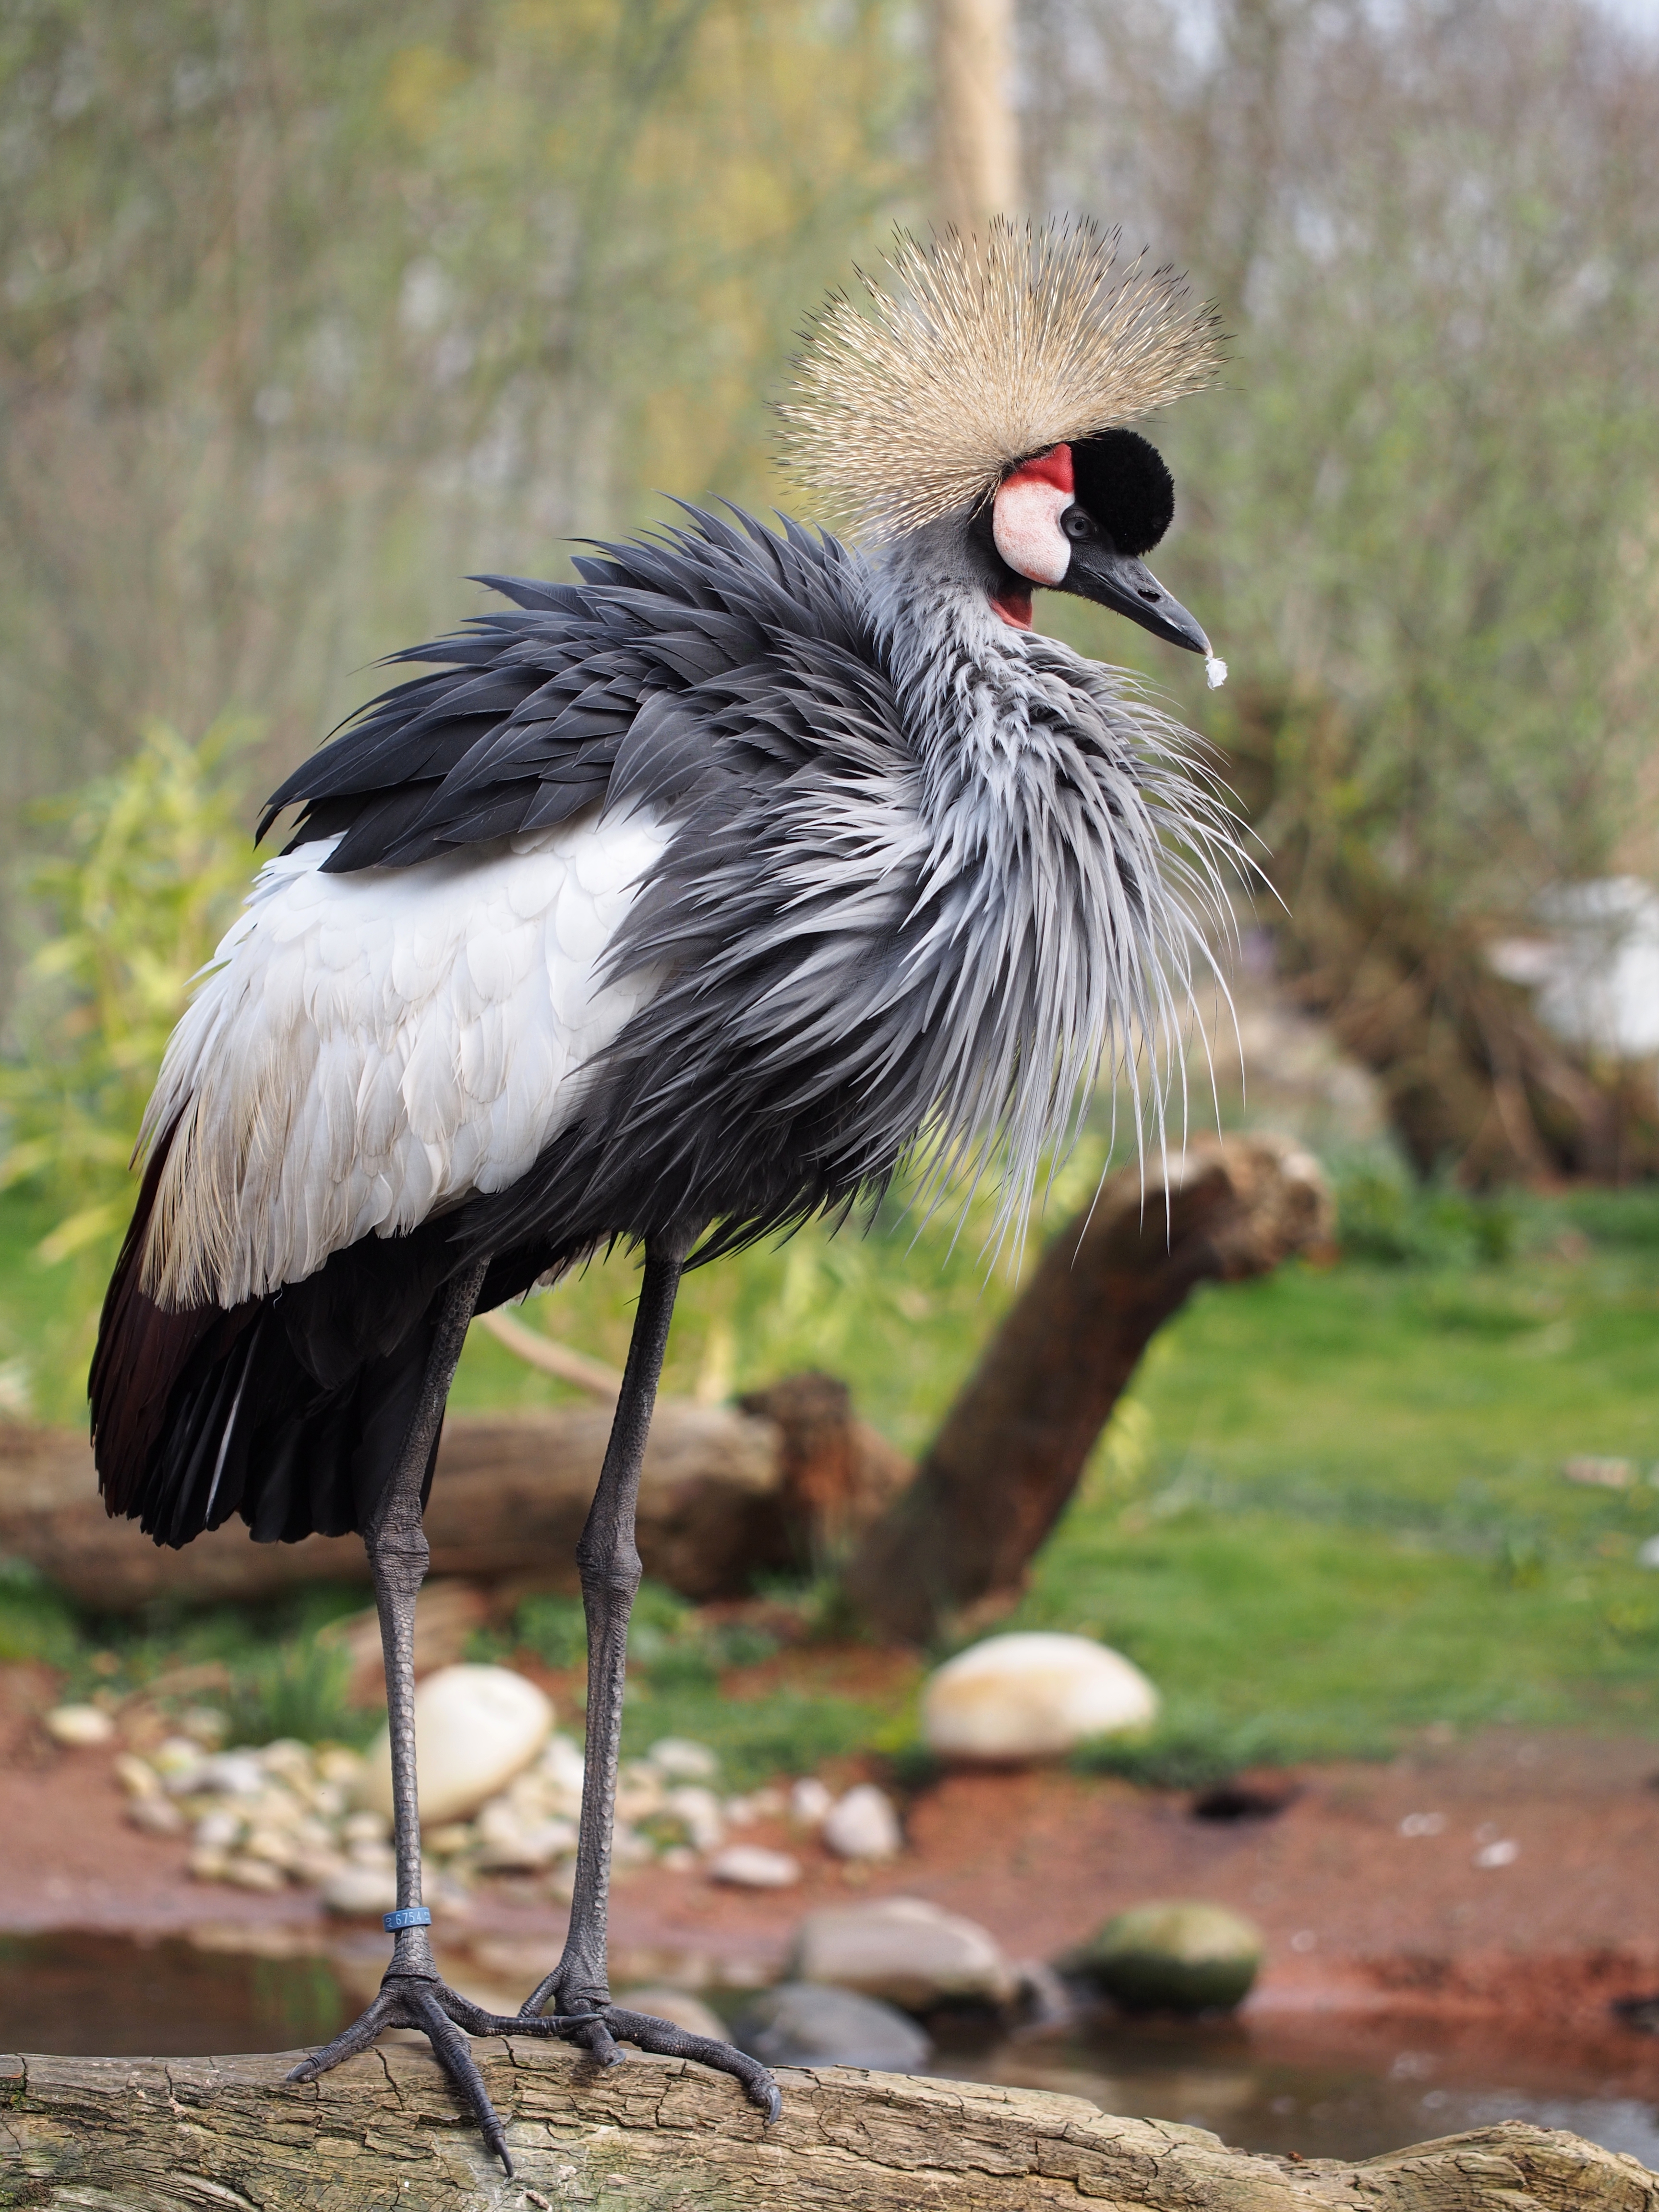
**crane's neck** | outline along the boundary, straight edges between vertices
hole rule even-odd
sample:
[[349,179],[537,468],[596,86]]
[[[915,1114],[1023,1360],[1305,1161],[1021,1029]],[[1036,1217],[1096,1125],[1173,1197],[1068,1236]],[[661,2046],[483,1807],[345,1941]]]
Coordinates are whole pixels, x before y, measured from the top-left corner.
[[944,523],[906,538],[887,550],[872,573],[874,610],[887,644],[896,687],[921,769],[926,813],[938,830],[968,815],[995,842],[994,824],[1022,824],[1043,800],[1060,751],[1097,750],[1114,701],[1113,672],[1083,660],[1061,645],[1009,624],[994,603],[1000,581],[979,546],[949,517]]

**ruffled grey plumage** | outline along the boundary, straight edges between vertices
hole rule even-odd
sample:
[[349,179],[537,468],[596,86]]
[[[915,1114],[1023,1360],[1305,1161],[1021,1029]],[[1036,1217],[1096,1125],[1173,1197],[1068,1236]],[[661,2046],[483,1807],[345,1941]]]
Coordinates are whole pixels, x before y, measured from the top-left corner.
[[[1068,1142],[1102,1065],[1129,1060],[1182,995],[1202,932],[1221,912],[1231,818],[1194,741],[1149,704],[1133,679],[997,620],[963,531],[949,518],[899,542],[874,565],[831,538],[690,512],[678,529],[585,554],[572,586],[498,580],[513,605],[399,659],[429,668],[390,691],[287,780],[264,818],[297,805],[296,842],[336,838],[325,870],[409,869],[603,807],[650,805],[672,832],[608,954],[613,972],[653,971],[654,989],[596,1065],[582,1111],[511,1188],[453,1204],[406,1237],[361,1238],[312,1275],[235,1314],[160,1314],[125,1273],[112,1287],[93,1389],[107,1496],[174,1542],[236,1510],[269,1535],[361,1525],[378,1463],[362,1421],[389,1432],[436,1288],[459,1266],[487,1256],[486,1305],[607,1241],[704,1227],[703,1257],[876,1195],[909,1154],[933,1197],[957,1170],[997,1182],[999,1234],[1019,1234],[1045,1153]],[[219,1449],[232,1399],[242,1407],[228,1455]]]

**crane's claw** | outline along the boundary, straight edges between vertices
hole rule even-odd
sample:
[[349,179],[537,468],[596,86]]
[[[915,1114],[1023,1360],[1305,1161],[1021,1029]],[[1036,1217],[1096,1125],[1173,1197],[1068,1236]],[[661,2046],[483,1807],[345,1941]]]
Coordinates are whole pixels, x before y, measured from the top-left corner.
[[652,2054],[685,2058],[736,2078],[751,2103],[762,2111],[769,2125],[779,2119],[781,2109],[781,2091],[767,2066],[726,2042],[696,2034],[657,2017],[609,2003],[584,2012],[558,2014],[520,2014],[520,2021],[528,2027],[552,2030],[590,2051],[604,2065],[614,2065],[624,2058],[617,2043],[624,2041]]
[[293,2068],[287,2078],[294,2082],[311,2082],[347,2058],[368,2049],[386,2028],[410,2027],[426,2033],[440,2063],[471,2111],[489,2151],[499,2159],[507,2176],[514,2174],[504,2124],[494,2107],[481,2073],[466,2039],[466,2036],[556,2035],[560,2030],[553,2021],[495,2014],[484,2010],[441,1982],[427,1977],[387,1973],[374,2002],[334,2039]]

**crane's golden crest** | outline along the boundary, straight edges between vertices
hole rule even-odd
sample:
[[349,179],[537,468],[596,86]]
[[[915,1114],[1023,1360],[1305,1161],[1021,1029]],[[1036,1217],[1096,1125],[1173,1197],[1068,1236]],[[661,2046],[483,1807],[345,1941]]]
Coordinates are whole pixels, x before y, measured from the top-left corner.
[[951,232],[925,245],[901,230],[885,262],[887,283],[864,277],[867,305],[836,293],[814,319],[781,416],[783,464],[851,526],[872,537],[893,537],[986,495],[1012,465],[1040,451],[1127,423],[1217,380],[1222,343],[1216,309],[1190,301],[1184,280],[1170,268],[1147,270],[1143,255],[1120,267],[1118,234],[1070,219],[1020,227],[997,217],[983,238]]

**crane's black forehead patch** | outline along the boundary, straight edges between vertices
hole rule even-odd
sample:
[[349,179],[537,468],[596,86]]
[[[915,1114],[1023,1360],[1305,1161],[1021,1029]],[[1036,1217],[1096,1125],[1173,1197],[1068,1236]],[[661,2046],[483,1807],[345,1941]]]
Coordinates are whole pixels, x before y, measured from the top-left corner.
[[1139,556],[1155,546],[1166,532],[1173,514],[1175,492],[1172,477],[1159,453],[1144,438],[1130,429],[1119,428],[1072,444],[1076,498],[1108,534],[1118,553]]

